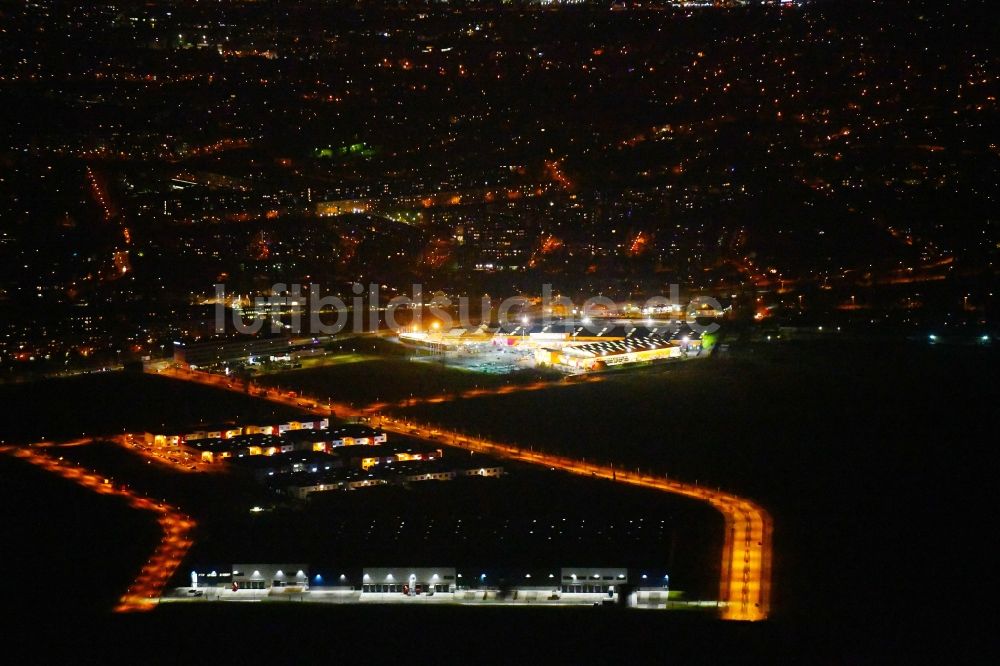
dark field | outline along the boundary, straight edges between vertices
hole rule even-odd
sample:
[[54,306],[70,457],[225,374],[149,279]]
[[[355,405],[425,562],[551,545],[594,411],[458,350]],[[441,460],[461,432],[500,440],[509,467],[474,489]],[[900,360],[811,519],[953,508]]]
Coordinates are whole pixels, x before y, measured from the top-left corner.
[[160,531],[153,514],[132,509],[121,499],[99,495],[74,483],[6,455],[0,455],[0,534],[3,540],[0,558],[6,576],[4,591],[7,609],[62,623],[64,614],[102,615],[108,613],[132,581],[160,539]]
[[[969,515],[981,509],[983,462],[989,458],[997,432],[997,390],[984,379],[997,376],[997,355],[991,349],[869,345],[758,346],[734,353],[732,357],[622,374],[598,384],[416,407],[408,411],[418,418],[549,450],[646,468],[744,493],[767,507],[775,519],[775,617],[807,622],[821,633],[823,623],[868,624],[872,613],[889,615],[885,641],[915,620],[934,622],[948,616],[950,604],[976,590],[982,557],[968,547],[983,536],[965,533]],[[903,605],[904,613],[888,611]]]
[[10,444],[44,440],[66,440],[87,436],[187,427],[200,423],[280,421],[300,416],[302,412],[237,394],[155,375],[109,372],[19,384],[0,384],[0,401],[7,415],[0,440]]
[[506,385],[536,381],[541,376],[533,371],[503,375],[483,374],[439,365],[432,362],[387,359],[369,360],[260,376],[255,381],[263,385],[299,390],[317,397],[358,406],[385,401],[393,402],[416,396],[431,396],[479,388],[492,388]]
[[209,532],[195,547],[190,558],[201,566],[227,565],[235,561],[306,561],[326,576],[357,571],[363,566],[454,566],[492,572],[514,567],[557,573],[560,566],[627,566],[670,572],[672,588],[685,591],[691,599],[712,599],[716,596],[722,532],[721,517],[696,503],[647,491],[620,487],[554,472],[515,468],[504,478],[415,483],[408,488],[388,487],[315,495],[307,505],[258,514],[242,513],[220,529]]
[[[82,655],[102,655],[113,651],[116,658],[129,663],[217,663],[280,663],[321,664],[344,659],[343,655],[358,654],[368,662],[378,664],[399,660],[410,663],[545,663],[549,664],[634,663],[730,663],[731,650],[738,649],[741,663],[757,663],[774,655],[780,627],[717,622],[701,614],[621,611],[613,608],[473,607],[369,605],[338,606],[291,603],[256,604],[208,603],[162,605],[154,614],[109,617],[99,623],[73,624],[62,630],[58,642],[19,644],[27,654],[63,654],[69,663],[77,663]],[[246,641],[224,639],[252,635],[253,650]],[[416,641],[418,631],[434,638]],[[304,649],[314,650],[312,657],[301,656]],[[293,636],[294,646],[281,637]],[[789,648],[780,652],[789,657]]]

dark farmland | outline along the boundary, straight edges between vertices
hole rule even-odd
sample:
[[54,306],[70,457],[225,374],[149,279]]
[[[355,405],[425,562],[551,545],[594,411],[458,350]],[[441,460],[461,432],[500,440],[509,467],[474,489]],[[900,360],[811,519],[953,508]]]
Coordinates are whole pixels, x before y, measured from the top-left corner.
[[[962,534],[984,491],[977,472],[996,438],[996,389],[980,379],[996,375],[998,357],[991,349],[854,343],[758,346],[735,350],[728,358],[618,374],[599,384],[422,406],[407,411],[417,418],[562,453],[635,466],[743,493],[767,506],[775,520],[775,620],[807,621],[820,635],[825,622],[870,625],[872,616],[886,615],[885,641],[904,635],[913,621],[935,622],[948,615],[951,602],[973,591],[981,571],[975,567],[986,554],[960,549],[958,543],[975,543],[977,537]],[[905,613],[885,611],[903,601]],[[944,507],[966,507],[967,517]]]
[[357,407],[384,401],[395,402],[415,396],[427,397],[479,388],[494,388],[506,385],[534,382],[544,375],[531,371],[523,371],[509,375],[480,373],[443,366],[432,361],[417,362],[393,358],[382,358],[264,375],[254,380],[259,384],[303,392],[316,397],[350,404]]
[[300,411],[229,392],[155,375],[120,372],[106,372],[32,382],[0,385],[0,402],[9,416],[0,439],[7,443],[29,443],[45,439],[55,441],[119,433],[189,427],[200,423],[249,422],[268,422],[292,419],[301,415]]
[[99,615],[108,613],[135,577],[160,538],[160,530],[153,514],[134,510],[119,498],[98,495],[72,482],[6,455],[0,455],[0,532],[3,538],[0,560],[7,575],[5,590],[10,610],[17,609],[23,618],[41,622],[63,622],[63,614]]

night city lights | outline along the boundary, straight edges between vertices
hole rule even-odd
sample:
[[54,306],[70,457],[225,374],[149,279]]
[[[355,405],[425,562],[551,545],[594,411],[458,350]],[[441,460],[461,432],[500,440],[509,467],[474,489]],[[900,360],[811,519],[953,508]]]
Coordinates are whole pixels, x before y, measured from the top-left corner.
[[982,663],[990,635],[980,599],[989,597],[988,494],[997,420],[1000,158],[1000,31],[990,3],[972,0],[116,0],[0,0],[0,402],[7,417],[0,431],[0,520],[9,610],[1,656],[5,663],[425,661],[564,663]]

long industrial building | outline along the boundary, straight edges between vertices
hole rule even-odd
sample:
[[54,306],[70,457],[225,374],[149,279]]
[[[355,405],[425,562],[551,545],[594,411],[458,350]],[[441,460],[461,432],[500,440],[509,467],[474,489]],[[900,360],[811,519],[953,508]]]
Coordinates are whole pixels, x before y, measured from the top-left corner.
[[445,601],[475,598],[501,600],[500,592],[514,600],[527,596],[539,601],[571,601],[587,603],[616,600],[621,593],[652,592],[666,594],[669,590],[669,576],[660,571],[632,570],[622,567],[568,567],[544,569],[473,569],[444,566],[390,567],[385,566],[341,569],[316,569],[304,563],[239,563],[231,566],[190,571],[190,585],[179,589],[182,594],[188,589],[211,591],[220,599],[254,599],[259,594],[272,595],[348,593],[357,601],[389,601],[407,597],[436,596]]
[[290,338],[286,336],[243,336],[243,337],[174,342],[174,362],[192,368],[207,367],[229,362],[257,357],[269,358],[287,355],[291,348]]
[[667,337],[656,335],[636,337],[629,336],[624,338],[589,343],[539,347],[535,351],[536,365],[559,367],[576,371],[593,371],[615,366],[675,358],[680,358],[691,352],[699,352],[701,348],[700,336],[690,331],[683,333],[679,331]]
[[474,353],[513,347],[533,354],[536,366],[557,368],[569,372],[597,371],[615,366],[685,357],[702,351],[702,336],[684,321],[640,324],[611,321],[581,323],[570,319],[552,323],[515,323],[498,326],[458,327],[445,330],[409,331],[400,334],[400,341],[442,352],[463,351]]

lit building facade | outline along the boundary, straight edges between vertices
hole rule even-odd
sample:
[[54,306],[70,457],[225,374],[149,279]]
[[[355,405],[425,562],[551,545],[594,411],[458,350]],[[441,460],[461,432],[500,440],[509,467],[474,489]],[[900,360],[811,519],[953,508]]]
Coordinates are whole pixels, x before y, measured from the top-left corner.
[[230,580],[233,590],[307,590],[309,583],[309,565],[300,563],[274,564],[257,563],[233,564]]
[[362,599],[365,595],[400,594],[413,596],[424,594],[453,594],[456,588],[456,568],[446,567],[393,568],[372,567],[364,568],[362,576]]
[[233,339],[214,339],[198,341],[174,341],[174,363],[194,368],[211,366],[233,361],[244,360],[254,357],[286,356],[291,350],[290,338],[285,336],[265,337],[247,337]]

